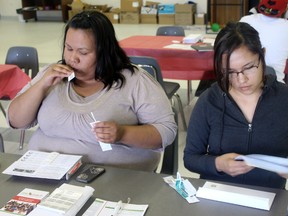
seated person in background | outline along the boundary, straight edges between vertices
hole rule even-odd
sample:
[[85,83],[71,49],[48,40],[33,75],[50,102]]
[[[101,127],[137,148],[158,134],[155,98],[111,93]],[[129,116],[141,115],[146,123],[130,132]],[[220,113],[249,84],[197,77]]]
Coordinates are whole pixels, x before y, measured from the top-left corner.
[[249,24],[259,32],[260,39],[263,47],[265,47],[265,59],[267,66],[274,68],[277,76],[277,80],[284,83],[284,79],[285,75],[284,72],[286,64],[286,60],[288,59],[288,20],[283,17],[287,9],[287,0],[261,0],[258,6],[259,13],[254,14],[245,16],[240,19],[240,22],[245,22]]
[[[9,104],[7,120],[12,128],[29,128],[38,124],[38,128],[29,141],[29,149],[44,151],[54,151],[62,153],[83,155],[84,162],[134,169],[153,171],[157,168],[160,158],[161,151],[168,145],[172,143],[176,135],[177,127],[171,105],[163,89],[147,72],[132,65],[129,59],[118,43],[113,26],[106,16],[99,12],[85,11],[74,16],[66,25],[64,37],[62,64],[52,64],[44,68],[28,85],[24,87],[14,100]],[[103,152],[98,142],[111,143],[112,150]],[[74,72],[76,77],[69,82],[66,78]],[[98,122],[91,128],[90,123],[95,121],[94,117]]]
[[228,23],[217,35],[214,46],[214,66],[217,82],[213,85],[200,96],[192,112],[187,133],[187,142],[184,151],[184,164],[187,169],[195,173],[199,173],[201,178],[212,180],[278,188],[285,188],[286,179],[276,173],[248,166],[242,161],[234,160],[238,155],[257,154],[263,154],[287,158],[288,154],[288,89],[286,85],[277,81],[275,76],[265,74],[265,51],[261,44],[258,32],[248,24],[240,22],[238,23]]

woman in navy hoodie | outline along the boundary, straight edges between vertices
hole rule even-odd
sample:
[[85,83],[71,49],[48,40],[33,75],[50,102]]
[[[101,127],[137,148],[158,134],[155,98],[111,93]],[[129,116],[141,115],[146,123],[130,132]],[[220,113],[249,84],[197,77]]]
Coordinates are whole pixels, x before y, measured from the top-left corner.
[[270,187],[279,188],[285,188],[286,179],[281,176],[281,174],[249,166],[243,161],[239,161],[235,159],[238,155],[257,154],[262,154],[286,158],[288,154],[288,89],[286,85],[277,81],[274,75],[265,75],[265,50],[262,46],[257,31],[247,23],[228,23],[217,35],[214,46],[214,69],[217,82],[200,96],[191,115],[187,136],[187,141],[184,153],[184,163],[186,168],[193,172],[199,173],[201,178],[213,180]]

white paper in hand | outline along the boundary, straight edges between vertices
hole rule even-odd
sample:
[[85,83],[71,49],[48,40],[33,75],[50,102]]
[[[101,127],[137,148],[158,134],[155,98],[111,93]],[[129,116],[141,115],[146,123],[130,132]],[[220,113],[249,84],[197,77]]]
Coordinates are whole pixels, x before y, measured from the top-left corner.
[[270,171],[283,174],[288,174],[288,159],[286,158],[279,157],[266,155],[258,154],[251,154],[249,155],[241,155],[235,158],[237,160],[244,160],[247,165],[252,166]]
[[75,78],[75,73],[74,72],[72,73],[68,76],[68,80],[69,82],[73,79]]
[[[103,151],[107,151],[112,150],[112,147],[110,143],[106,143],[99,141],[98,141],[100,146],[102,150]],[[90,123],[91,127],[94,127],[94,123],[95,124],[101,121],[94,121],[96,122],[92,122]]]

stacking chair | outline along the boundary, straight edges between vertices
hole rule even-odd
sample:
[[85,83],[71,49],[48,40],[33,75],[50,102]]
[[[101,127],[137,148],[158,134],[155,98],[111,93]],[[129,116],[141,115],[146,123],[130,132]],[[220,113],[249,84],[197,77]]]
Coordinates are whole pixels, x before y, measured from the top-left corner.
[[[162,163],[162,167],[161,168],[160,173],[171,175],[176,175],[178,170],[178,130],[175,139],[172,143],[172,144],[166,147],[164,151]],[[175,114],[175,121],[177,124],[178,126],[178,116],[176,111],[174,107],[172,108]]]
[[6,152],[4,150],[4,142],[1,132],[0,134],[0,152],[4,152],[2,153]]
[[185,131],[187,130],[187,126],[185,118],[184,113],[182,102],[180,97],[177,93],[177,92],[180,87],[179,83],[175,82],[172,82],[164,81],[162,75],[160,67],[156,59],[151,57],[141,56],[130,56],[130,60],[132,63],[137,65],[141,67],[148,72],[154,77],[155,77],[165,91],[168,98],[172,101],[173,97],[177,99],[178,109],[180,113],[183,125],[183,127]]
[[[185,37],[185,31],[183,27],[179,26],[159,26],[156,32],[156,36],[181,36]],[[189,79],[187,82],[187,91],[188,91],[187,95],[190,95],[191,90],[192,92],[191,82]],[[189,98],[188,99],[189,101]]]
[[[15,47],[10,47],[7,53],[6,57],[5,64],[11,64],[16,65],[24,71],[31,79],[35,77],[38,72],[39,68],[38,54],[37,49],[33,47],[19,46],[13,46]],[[22,150],[23,148],[24,141],[25,135],[25,130],[21,130],[20,141],[19,149]],[[6,112],[0,101],[0,108],[6,118]],[[10,98],[0,98],[0,100],[10,100]]]
[[179,26],[162,26],[158,27],[156,34],[158,36],[185,36],[185,32],[183,27]]

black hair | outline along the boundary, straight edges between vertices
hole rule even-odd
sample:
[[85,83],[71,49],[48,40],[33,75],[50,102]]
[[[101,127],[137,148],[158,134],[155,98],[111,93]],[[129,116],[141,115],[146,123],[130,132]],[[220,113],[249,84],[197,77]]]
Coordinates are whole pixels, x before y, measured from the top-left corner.
[[134,68],[124,50],[120,47],[118,42],[116,38],[114,27],[110,21],[105,15],[100,12],[94,11],[84,11],[77,14],[71,18],[65,26],[64,35],[63,47],[62,58],[63,63],[65,64],[64,55],[65,44],[67,32],[70,28],[87,30],[91,30],[95,39],[97,62],[95,73],[95,79],[102,81],[106,87],[111,88],[113,83],[115,82],[117,83],[117,87],[121,88],[125,83],[125,78],[122,73],[121,73],[123,69],[129,69],[133,75],[134,71]]
[[[227,93],[229,91],[230,83],[228,74],[223,71],[224,68],[229,69],[230,67],[230,56],[234,51],[242,46],[248,47],[248,50],[255,54],[259,54],[259,61],[263,62],[262,63],[263,79],[264,82],[264,72],[266,67],[265,58],[265,51],[262,47],[258,32],[254,28],[248,24],[243,22],[228,22],[226,26],[219,32],[215,40],[214,47],[214,70],[217,82],[220,87],[223,91]],[[223,65],[222,57],[227,58],[226,65]]]

